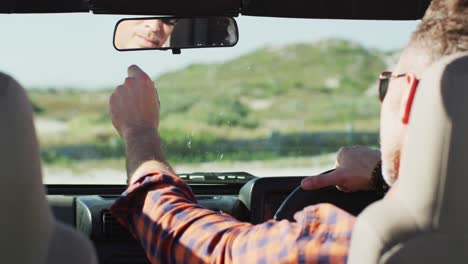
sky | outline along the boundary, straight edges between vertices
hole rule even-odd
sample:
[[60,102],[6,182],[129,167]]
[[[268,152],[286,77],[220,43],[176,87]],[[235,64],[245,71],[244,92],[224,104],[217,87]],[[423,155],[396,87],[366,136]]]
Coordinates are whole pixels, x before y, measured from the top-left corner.
[[385,50],[393,50],[403,48],[411,33],[416,27],[417,21],[365,21],[264,18],[243,16],[236,18],[239,28],[239,42],[235,48],[214,48],[183,50],[181,55],[174,55],[169,51],[134,51],[120,52],[115,50],[112,44],[114,26],[123,16],[83,14],[58,14],[50,15],[0,14],[0,31],[2,35],[0,47],[0,71],[10,74],[20,81],[26,88],[45,88],[49,87],[62,88],[72,87],[84,89],[97,89],[115,87],[125,79],[127,67],[135,63],[155,78],[162,73],[179,69],[195,63],[204,63],[223,62],[262,47],[283,45],[302,42],[313,42],[324,39],[333,38],[349,39],[367,47]]

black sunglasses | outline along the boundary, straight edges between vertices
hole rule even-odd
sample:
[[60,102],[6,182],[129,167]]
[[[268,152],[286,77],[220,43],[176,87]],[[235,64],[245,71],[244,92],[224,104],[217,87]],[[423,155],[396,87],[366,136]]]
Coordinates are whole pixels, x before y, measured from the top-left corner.
[[407,75],[406,73],[397,75],[393,75],[392,72],[388,71],[383,71],[379,77],[379,83],[378,87],[379,91],[379,99],[382,103],[388,90],[389,84],[391,79],[394,78],[398,78],[403,77]]
[[177,19],[171,18],[162,18],[161,20],[164,24],[172,26],[175,26],[177,23]]

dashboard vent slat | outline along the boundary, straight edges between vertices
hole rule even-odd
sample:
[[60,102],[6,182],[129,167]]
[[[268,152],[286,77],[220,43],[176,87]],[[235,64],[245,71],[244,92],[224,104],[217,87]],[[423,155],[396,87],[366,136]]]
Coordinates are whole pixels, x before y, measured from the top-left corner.
[[104,210],[102,213],[102,232],[103,238],[107,240],[118,241],[130,241],[135,240],[128,230],[122,226],[114,216],[108,210]]

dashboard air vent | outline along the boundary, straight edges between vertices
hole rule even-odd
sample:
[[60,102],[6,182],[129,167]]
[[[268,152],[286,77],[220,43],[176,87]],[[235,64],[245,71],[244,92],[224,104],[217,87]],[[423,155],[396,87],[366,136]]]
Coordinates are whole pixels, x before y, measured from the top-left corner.
[[104,210],[102,213],[102,232],[104,239],[108,240],[117,241],[130,241],[135,239],[133,237],[128,230],[121,225],[115,217],[108,210]]

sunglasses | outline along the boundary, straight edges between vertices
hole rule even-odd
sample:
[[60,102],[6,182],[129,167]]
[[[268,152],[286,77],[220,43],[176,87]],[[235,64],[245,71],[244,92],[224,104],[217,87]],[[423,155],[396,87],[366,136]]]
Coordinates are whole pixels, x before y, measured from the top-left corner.
[[395,78],[399,78],[403,77],[407,75],[407,73],[400,74],[398,75],[393,75],[393,73],[389,71],[383,71],[379,77],[379,83],[378,87],[379,91],[379,99],[382,103],[388,90],[389,84],[391,79]]
[[167,25],[174,26],[177,24],[177,19],[171,18],[163,18],[161,19],[162,23],[163,23]]

